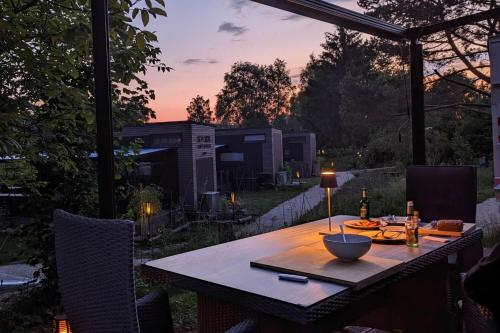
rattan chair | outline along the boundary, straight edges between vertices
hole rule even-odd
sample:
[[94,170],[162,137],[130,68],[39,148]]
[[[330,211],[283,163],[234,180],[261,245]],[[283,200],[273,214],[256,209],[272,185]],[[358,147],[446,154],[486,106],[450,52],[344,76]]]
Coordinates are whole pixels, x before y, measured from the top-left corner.
[[[475,167],[469,166],[412,166],[407,168],[406,181],[406,199],[414,201],[415,209],[419,211],[421,219],[426,222],[442,219],[460,219],[467,223],[475,223],[476,219],[477,184],[476,171]],[[477,243],[476,246],[470,248],[465,252],[460,252],[456,261],[458,272],[468,271],[483,255],[483,250],[481,244]]]
[[[134,224],[130,221],[120,220],[108,220],[89,218],[73,215],[57,209],[54,214],[56,261],[63,307],[74,333],[112,333],[116,332],[145,333],[167,333],[174,332],[168,297],[166,291],[158,290],[136,301],[134,284],[133,245]],[[256,328],[255,322],[246,321],[237,329],[230,332],[254,332]]]
[[[406,199],[414,201],[415,209],[419,211],[421,219],[425,222],[442,219],[460,219],[467,223],[475,223],[476,219],[477,181],[475,167],[469,166],[411,166],[407,168],[406,179]],[[456,319],[458,315],[458,303],[460,292],[460,272],[469,270],[483,255],[483,245],[479,242],[465,251],[460,251],[455,255],[449,257],[450,266],[447,290],[449,309]]]
[[415,209],[419,211],[422,220],[429,221],[443,219],[460,219],[468,223],[475,223],[476,215],[476,202],[477,190],[476,169],[471,166],[412,166],[407,168],[406,183],[406,199],[414,201]]
[[491,313],[485,308],[480,306],[470,298],[468,296],[463,285],[467,273],[462,273],[461,276],[462,285],[461,292],[461,298],[462,302],[461,307],[463,319],[463,328],[465,332],[470,333],[492,333],[499,332],[497,325]]

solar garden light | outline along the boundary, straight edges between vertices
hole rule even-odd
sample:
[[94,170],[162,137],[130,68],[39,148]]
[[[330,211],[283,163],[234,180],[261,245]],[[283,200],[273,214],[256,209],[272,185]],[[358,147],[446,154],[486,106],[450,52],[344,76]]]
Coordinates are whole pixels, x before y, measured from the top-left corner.
[[231,192],[230,195],[230,202],[232,206],[232,218],[234,221],[235,217],[235,209],[237,202],[237,197],[235,192]]
[[144,237],[145,233],[148,239],[149,238],[150,228],[149,224],[150,220],[151,215],[152,217],[153,211],[153,204],[150,202],[145,202],[142,204],[143,220],[143,225],[142,236]]
[[328,215],[329,228],[329,232],[332,232],[331,221],[331,189],[333,188],[337,188],[338,186],[336,178],[336,172],[331,170],[326,170],[321,172],[320,185],[321,188],[325,188],[326,190],[327,201]]

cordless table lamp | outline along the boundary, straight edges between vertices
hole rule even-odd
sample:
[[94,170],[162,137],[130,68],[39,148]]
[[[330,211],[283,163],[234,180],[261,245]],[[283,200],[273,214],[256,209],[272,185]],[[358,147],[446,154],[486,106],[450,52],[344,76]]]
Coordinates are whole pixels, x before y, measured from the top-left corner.
[[338,186],[335,171],[326,171],[326,170],[321,172],[321,174],[320,187],[326,189],[328,212],[329,232],[333,231],[332,230],[331,225],[331,189],[339,187]]

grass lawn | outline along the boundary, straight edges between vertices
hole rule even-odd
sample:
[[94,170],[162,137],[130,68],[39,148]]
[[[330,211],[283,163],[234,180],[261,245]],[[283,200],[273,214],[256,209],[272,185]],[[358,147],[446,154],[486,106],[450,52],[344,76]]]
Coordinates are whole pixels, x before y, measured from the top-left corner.
[[305,191],[315,185],[319,184],[319,177],[300,180],[303,184],[299,187],[292,187],[269,189],[261,190],[253,192],[242,192],[238,194],[240,204],[246,209],[247,209],[249,214],[260,216],[276,206],[294,197]]
[[21,249],[17,245],[17,241],[12,235],[4,233],[0,233],[0,265],[8,264],[15,261],[19,261],[24,259],[21,253]]
[[494,191],[494,180],[493,167],[487,168],[477,168],[477,202],[480,203],[487,199],[491,198],[495,196]]

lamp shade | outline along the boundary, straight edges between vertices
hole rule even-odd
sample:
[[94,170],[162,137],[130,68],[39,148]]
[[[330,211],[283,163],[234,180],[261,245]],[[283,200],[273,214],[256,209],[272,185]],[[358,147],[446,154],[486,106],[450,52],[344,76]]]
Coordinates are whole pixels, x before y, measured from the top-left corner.
[[322,171],[321,174],[320,187],[323,188],[337,188],[338,186],[336,178],[336,174],[335,171]]

